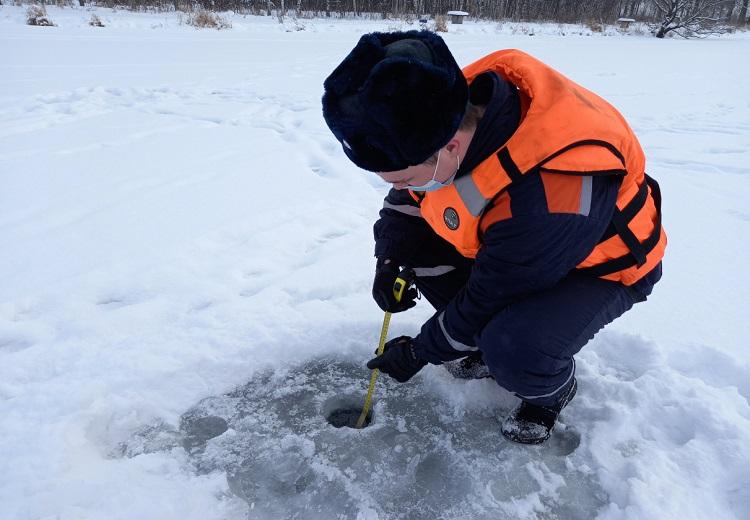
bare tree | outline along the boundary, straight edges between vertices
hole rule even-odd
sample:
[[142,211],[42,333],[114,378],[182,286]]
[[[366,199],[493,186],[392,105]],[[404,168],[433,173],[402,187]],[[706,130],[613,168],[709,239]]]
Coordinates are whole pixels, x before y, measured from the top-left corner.
[[656,33],[656,38],[662,38],[668,33],[673,31],[683,37],[720,32],[721,12],[725,10],[728,4],[727,0],[652,0],[661,20],[660,25]]
[[[722,20],[725,25],[733,22],[739,25],[746,23],[748,0],[380,0],[96,0],[97,5],[113,7],[123,5],[132,10],[169,9],[190,11],[199,8],[213,12],[231,10],[242,13],[261,14],[285,18],[288,10],[300,18],[322,16],[334,18],[348,18],[352,17],[413,20],[417,16],[430,16],[434,18],[456,8],[465,11],[474,19],[533,21],[554,21],[562,23],[582,23],[600,27],[614,22],[620,17],[633,18],[640,22],[656,23],[661,37],[673,30],[689,35],[693,27],[710,27],[715,20]],[[14,0],[0,0],[4,5]],[[697,12],[697,17],[690,17]]]
[[748,6],[749,0],[743,0],[738,16],[737,21],[737,25],[741,26],[747,23],[747,16]]

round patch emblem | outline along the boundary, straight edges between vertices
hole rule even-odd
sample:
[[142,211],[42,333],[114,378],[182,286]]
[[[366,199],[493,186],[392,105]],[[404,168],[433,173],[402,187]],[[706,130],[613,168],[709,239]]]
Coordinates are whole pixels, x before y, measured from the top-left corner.
[[458,213],[454,208],[450,207],[445,209],[443,216],[444,220],[447,227],[452,230],[456,230],[459,226],[460,222]]

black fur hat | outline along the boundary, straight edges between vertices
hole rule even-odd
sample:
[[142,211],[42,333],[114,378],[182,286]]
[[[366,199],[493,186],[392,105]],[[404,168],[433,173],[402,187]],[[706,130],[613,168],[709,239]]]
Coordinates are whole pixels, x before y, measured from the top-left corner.
[[330,129],[341,143],[347,156],[359,167],[373,172],[401,170],[409,166],[423,163],[455,135],[465,112],[468,98],[468,86],[461,70],[441,37],[429,31],[409,31],[389,33],[372,33],[362,36],[357,45],[324,82],[323,115]]

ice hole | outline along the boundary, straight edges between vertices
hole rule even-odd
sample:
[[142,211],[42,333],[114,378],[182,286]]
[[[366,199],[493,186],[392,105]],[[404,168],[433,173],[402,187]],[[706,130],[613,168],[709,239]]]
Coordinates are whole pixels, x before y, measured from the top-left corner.
[[[365,396],[346,396],[344,397],[335,397],[328,400],[324,403],[322,411],[325,418],[328,423],[336,428],[348,427],[349,428],[355,428],[358,420],[363,410]],[[362,428],[368,427],[372,423],[374,400],[366,417]]]

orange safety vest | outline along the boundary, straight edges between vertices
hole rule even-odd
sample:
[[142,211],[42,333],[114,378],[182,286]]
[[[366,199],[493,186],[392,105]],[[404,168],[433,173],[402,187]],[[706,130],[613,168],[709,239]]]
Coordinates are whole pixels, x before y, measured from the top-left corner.
[[[611,225],[600,241],[576,269],[630,286],[644,276],[662,260],[667,241],[661,222],[659,185],[645,174],[645,156],[635,135],[621,114],[607,102],[538,60],[518,50],[511,49],[495,52],[466,67],[463,72],[470,84],[481,72],[494,71],[519,89],[522,116],[519,127],[503,147],[483,161],[470,173],[457,178],[450,186],[435,191],[411,195],[419,202],[422,215],[437,234],[451,243],[464,256],[474,258],[482,244],[482,233],[494,223],[510,216],[510,205],[501,203],[508,187],[525,175],[543,173],[547,179],[545,189],[551,188],[553,201],[547,200],[551,211],[572,211],[588,215],[588,208],[566,209],[579,199],[584,206],[587,189],[590,204],[591,176],[614,175],[623,176]],[[578,176],[576,184],[570,176]]]

